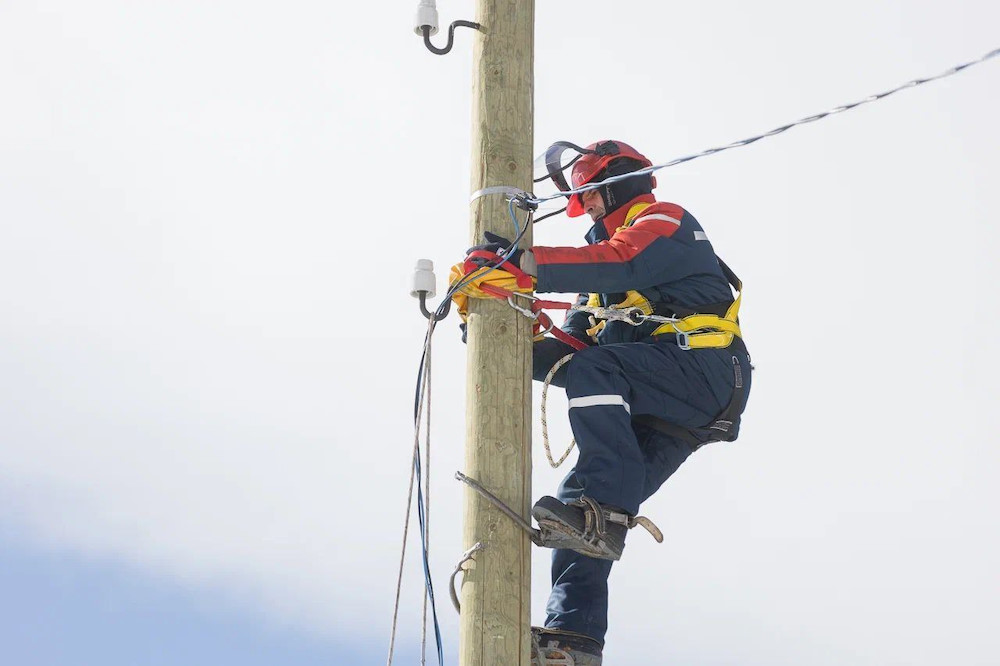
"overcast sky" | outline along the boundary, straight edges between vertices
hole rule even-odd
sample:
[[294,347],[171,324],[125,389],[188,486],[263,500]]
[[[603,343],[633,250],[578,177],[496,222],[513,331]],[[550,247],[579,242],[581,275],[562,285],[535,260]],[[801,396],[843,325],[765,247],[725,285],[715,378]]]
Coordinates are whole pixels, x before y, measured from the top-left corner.
[[[0,4],[0,505],[0,643],[17,664],[385,663],[412,443],[412,392],[425,323],[407,287],[415,259],[434,259],[440,284],[468,245],[472,31],[459,31],[451,55],[432,56],[411,32],[415,2],[7,2]],[[666,533],[662,546],[637,532],[613,575],[607,663],[790,665],[996,663],[1000,596],[996,425],[998,234],[1000,207],[1000,57],[956,75],[764,141],[658,173],[657,196],[690,209],[746,286],[741,320],[757,371],[740,441],[699,450],[643,509]],[[534,153],[556,140],[622,139],[659,162],[746,137],[981,56],[1000,46],[1000,5],[986,0],[797,2],[577,2],[537,3]],[[455,663],[459,625],[445,593],[448,576],[461,554],[461,488],[451,477],[463,464],[465,354],[453,318],[439,326],[434,355],[431,555],[447,658]],[[420,640],[420,570],[412,548],[406,570],[397,663],[414,663]],[[581,244],[587,223],[559,216],[534,229],[537,244]],[[548,469],[536,423],[534,497],[551,493],[565,471]],[[543,621],[549,552],[533,556],[533,621]],[[556,449],[570,437],[562,394],[551,396],[550,429]],[[473,1],[439,2],[442,23],[475,17]]]

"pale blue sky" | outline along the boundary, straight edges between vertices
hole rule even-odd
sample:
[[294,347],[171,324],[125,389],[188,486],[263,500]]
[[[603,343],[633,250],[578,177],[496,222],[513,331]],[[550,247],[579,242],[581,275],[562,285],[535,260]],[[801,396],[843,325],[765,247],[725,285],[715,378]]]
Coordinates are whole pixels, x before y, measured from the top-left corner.
[[[346,637],[322,639],[287,626],[269,625],[244,607],[213,592],[181,587],[171,580],[152,577],[138,570],[65,554],[27,547],[7,534],[0,542],[0,587],[5,593],[0,608],[0,639],[4,663],[25,666],[48,664],[121,664],[213,666],[221,663],[260,666],[275,664],[322,665],[361,662],[372,647]],[[402,661],[412,663],[413,649]]]
[[[97,2],[6,2],[0,5],[0,543],[2,644],[25,664],[191,663],[201,653],[218,663],[384,664],[408,474],[413,383],[425,324],[406,290],[415,259],[433,258],[440,280],[469,244],[471,33],[459,33],[451,55],[432,56],[411,32],[416,0],[397,3]],[[667,535],[663,546],[637,535],[613,577],[608,663],[633,663],[655,644],[665,664],[991,664],[996,656],[1000,545],[994,513],[1000,458],[988,417],[996,410],[997,224],[1000,201],[1000,59],[763,142],[659,173],[657,195],[690,209],[746,284],[742,320],[758,374],[740,442],[700,450],[644,509]],[[538,2],[534,152],[557,140],[623,139],[659,162],[745,137],[979,57],[999,46],[1000,5],[986,0],[842,2],[821,7],[792,2],[602,3]],[[456,654],[457,618],[446,602],[447,577],[461,553],[461,489],[451,475],[463,466],[464,352],[452,320],[440,328],[435,349],[432,563],[448,657]],[[412,655],[419,645],[419,566],[408,559],[398,648]],[[540,245],[580,243],[586,224],[555,217],[535,229]],[[546,466],[536,426],[534,496],[551,493],[563,473]],[[543,619],[548,553],[533,554],[533,620]],[[557,394],[548,420],[556,447],[570,437]],[[472,0],[438,3],[443,22],[472,17]]]

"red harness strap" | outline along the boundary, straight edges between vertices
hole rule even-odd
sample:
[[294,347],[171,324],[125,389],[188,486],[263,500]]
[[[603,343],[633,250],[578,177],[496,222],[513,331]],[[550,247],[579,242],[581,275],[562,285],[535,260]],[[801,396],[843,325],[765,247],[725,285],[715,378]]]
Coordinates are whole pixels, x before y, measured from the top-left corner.
[[[531,302],[531,311],[535,313],[538,325],[549,332],[557,339],[571,346],[577,351],[587,348],[589,345],[565,332],[554,325],[551,319],[543,310],[543,308],[569,310],[573,304],[563,302],[543,300],[538,299]],[[484,282],[478,286],[481,291],[499,299],[506,300],[516,293]],[[519,271],[523,275],[527,275]]]
[[549,316],[543,312],[538,312],[537,320],[541,326],[545,327],[555,338],[571,346],[578,351],[587,348],[587,344],[567,333],[561,329],[554,326]]
[[[465,274],[468,275],[483,267],[472,259],[483,259],[493,264],[497,264],[503,261],[503,258],[496,254],[485,250],[476,250],[467,255],[466,259],[463,265]],[[503,264],[500,270],[505,271],[515,277],[518,287],[524,289],[532,289],[534,284],[531,276],[525,273],[513,263],[508,262]]]

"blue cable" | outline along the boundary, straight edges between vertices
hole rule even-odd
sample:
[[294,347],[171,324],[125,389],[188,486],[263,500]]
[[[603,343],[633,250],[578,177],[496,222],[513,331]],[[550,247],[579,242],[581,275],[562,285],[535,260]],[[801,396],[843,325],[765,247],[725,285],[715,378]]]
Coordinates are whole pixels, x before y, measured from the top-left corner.
[[515,229],[515,234],[514,241],[509,249],[504,255],[508,256],[512,255],[517,250],[517,246],[521,236],[520,227],[514,211],[514,200],[512,197],[508,203],[508,210]]
[[[425,593],[430,602],[432,612],[439,666],[444,666],[443,655],[443,645],[437,613],[432,580],[429,568],[429,558],[427,547],[424,502],[422,488],[422,471],[420,461],[419,439],[416,444],[413,461],[417,488],[417,510],[420,529],[420,540],[421,544],[423,568],[425,579]],[[423,376],[426,369],[426,345],[418,370],[418,378],[414,412],[415,422],[418,416],[418,408],[423,394]]]
[[414,461],[416,473],[417,489],[417,507],[419,520],[426,594],[430,602],[432,612],[439,666],[443,666],[443,645],[437,613],[432,580],[429,568],[429,558],[426,546],[426,536],[424,505],[421,483],[421,467],[418,453],[415,457]]
[[[429,556],[426,546],[426,529],[425,510],[422,486],[422,470],[420,460],[419,440],[416,444],[413,463],[417,488],[417,509],[420,531],[423,570],[425,579],[425,593],[430,603],[432,613],[439,666],[444,666],[443,653],[443,644],[437,612],[432,579],[429,566]],[[514,200],[509,201],[508,210],[515,229],[515,238],[510,248],[496,265],[492,266],[484,275],[500,268],[508,262],[522,236],[521,228],[514,211]],[[418,409],[423,392],[423,373],[425,372],[426,348],[419,364],[414,410],[415,422],[418,416]],[[451,295],[469,282],[470,278],[466,277],[451,286],[438,309],[438,313],[450,300]],[[523,227],[526,232],[528,226]]]

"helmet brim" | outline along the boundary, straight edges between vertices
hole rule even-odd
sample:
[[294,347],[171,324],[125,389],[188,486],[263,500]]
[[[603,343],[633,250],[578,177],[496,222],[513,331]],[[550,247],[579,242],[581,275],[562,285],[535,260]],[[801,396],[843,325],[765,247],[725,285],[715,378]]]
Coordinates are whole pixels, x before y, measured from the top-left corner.
[[582,196],[579,194],[570,195],[567,205],[566,211],[567,217],[578,217],[585,214],[585,210],[582,201]]

